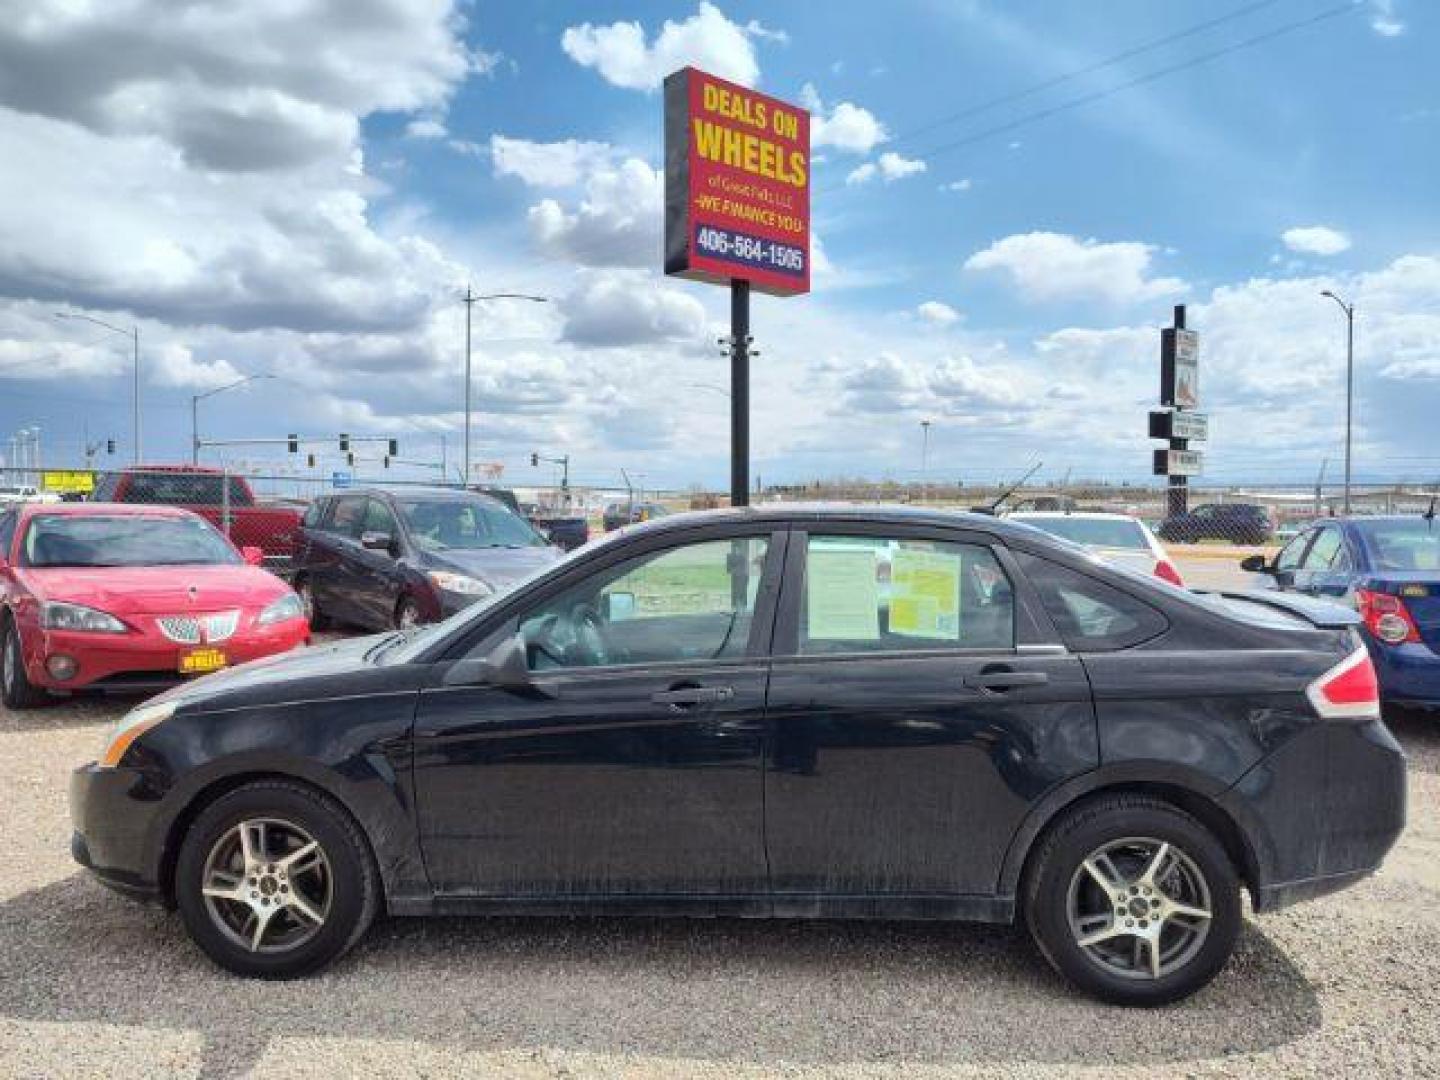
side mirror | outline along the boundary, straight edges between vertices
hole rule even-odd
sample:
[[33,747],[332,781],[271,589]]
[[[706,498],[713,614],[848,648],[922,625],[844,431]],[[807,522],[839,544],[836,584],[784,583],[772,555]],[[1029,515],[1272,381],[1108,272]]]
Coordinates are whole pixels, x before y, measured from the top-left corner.
[[614,592],[605,594],[602,603],[602,615],[607,622],[619,622],[633,618],[636,611],[636,598],[632,592]]
[[1245,557],[1240,563],[1240,570],[1252,573],[1270,573],[1272,568],[1265,555],[1257,554]]
[[382,551],[388,553],[392,552],[393,540],[389,533],[377,531],[367,531],[361,534],[360,540],[362,547],[368,550]]
[[554,697],[554,687],[536,681],[529,670],[526,645],[523,636],[517,632],[503,640],[483,659],[463,659],[453,664],[443,677],[443,685],[450,686],[488,685],[516,693]]
[[258,567],[262,566],[264,561],[264,552],[262,548],[254,545],[246,545],[241,547],[241,554],[244,561],[247,565]]

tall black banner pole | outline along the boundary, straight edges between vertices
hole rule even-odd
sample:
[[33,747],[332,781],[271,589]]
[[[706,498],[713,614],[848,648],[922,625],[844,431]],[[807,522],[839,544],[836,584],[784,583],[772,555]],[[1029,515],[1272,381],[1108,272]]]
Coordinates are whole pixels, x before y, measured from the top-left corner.
[[[1169,485],[1167,510],[1170,515],[1185,514],[1188,510],[1188,477],[1172,475],[1168,477]],[[1174,329],[1178,331],[1186,329],[1186,305],[1174,305],[1173,314]],[[1189,440],[1172,437],[1169,441],[1170,450],[1187,450]],[[1177,402],[1176,407],[1177,414],[1180,410]]]
[[749,505],[749,357],[750,335],[750,282],[732,278],[731,283],[731,505],[736,507]]

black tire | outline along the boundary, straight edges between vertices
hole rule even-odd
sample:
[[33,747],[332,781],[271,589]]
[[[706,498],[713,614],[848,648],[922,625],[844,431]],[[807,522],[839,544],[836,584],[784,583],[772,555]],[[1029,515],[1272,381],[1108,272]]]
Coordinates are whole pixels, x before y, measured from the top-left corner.
[[[241,975],[270,979],[288,979],[311,973],[338,959],[361,938],[375,917],[382,899],[379,878],[367,841],[349,815],[332,798],[304,784],[283,780],[254,781],[223,795],[200,812],[183,839],[175,871],[174,893],[182,919],[193,940],[217,965]],[[202,893],[208,858],[242,822],[259,818],[295,826],[317,842],[326,862],[329,894],[324,920],[309,938],[275,952],[255,951],[240,943],[225,929],[215,911],[238,911],[238,907],[213,906]],[[244,901],[223,901],[237,906]]]
[[323,632],[331,628],[332,622],[330,618],[322,612],[308,579],[301,577],[295,581],[293,586],[300,597],[303,605],[308,614],[310,628],[317,632]]
[[17,710],[38,707],[51,699],[46,691],[30,682],[23,661],[23,652],[19,635],[9,614],[0,612],[0,699],[7,708]]
[[[1222,844],[1200,822],[1172,805],[1144,795],[1118,794],[1097,798],[1070,812],[1049,831],[1030,860],[1022,890],[1022,912],[1039,950],[1058,972],[1092,996],[1115,1004],[1149,1007],[1175,1002],[1200,990],[1222,969],[1232,953],[1242,920],[1238,876]],[[1146,838],[1169,845],[1189,861],[1182,867],[1174,854],[1175,873],[1199,874],[1208,893],[1209,919],[1151,920],[1141,926],[1166,924],[1168,939],[1175,967],[1155,977],[1152,970],[1125,972],[1114,965],[1126,963],[1122,958],[1107,963],[1080,946],[1071,924],[1072,888],[1097,890],[1084,868],[1085,860],[1100,849],[1134,838]],[[1123,956],[1125,943],[1134,948],[1136,965],[1151,960],[1150,944],[1118,926],[1124,920],[1117,913],[1114,941],[1100,947]],[[1117,897],[1102,900],[1107,912],[1129,890],[1118,890]]]
[[404,596],[397,604],[393,617],[393,628],[399,630],[421,625],[424,621],[419,605],[412,597]]

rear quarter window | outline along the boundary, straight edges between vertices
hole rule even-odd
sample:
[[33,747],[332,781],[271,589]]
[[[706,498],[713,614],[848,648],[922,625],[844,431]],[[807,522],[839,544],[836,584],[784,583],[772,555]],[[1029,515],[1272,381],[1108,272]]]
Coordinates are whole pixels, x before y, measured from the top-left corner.
[[1076,652],[1114,651],[1134,646],[1157,637],[1168,629],[1169,621],[1161,611],[1133,595],[1096,577],[1076,571],[1048,559],[1021,551],[1014,551],[1021,570],[1039,595],[1043,606],[1067,647]]

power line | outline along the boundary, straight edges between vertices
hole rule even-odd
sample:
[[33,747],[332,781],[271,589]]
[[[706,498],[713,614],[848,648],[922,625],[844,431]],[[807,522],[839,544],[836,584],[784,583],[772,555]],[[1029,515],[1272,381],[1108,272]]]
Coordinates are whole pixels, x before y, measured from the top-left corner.
[[994,97],[900,134],[890,141],[891,146],[903,144],[920,135],[961,120],[1019,101],[1109,67],[1246,16],[1266,7],[1272,6],[1280,0],[1258,0],[1222,15],[1145,42],[1109,56],[1086,66],[1044,80],[1021,89]]

